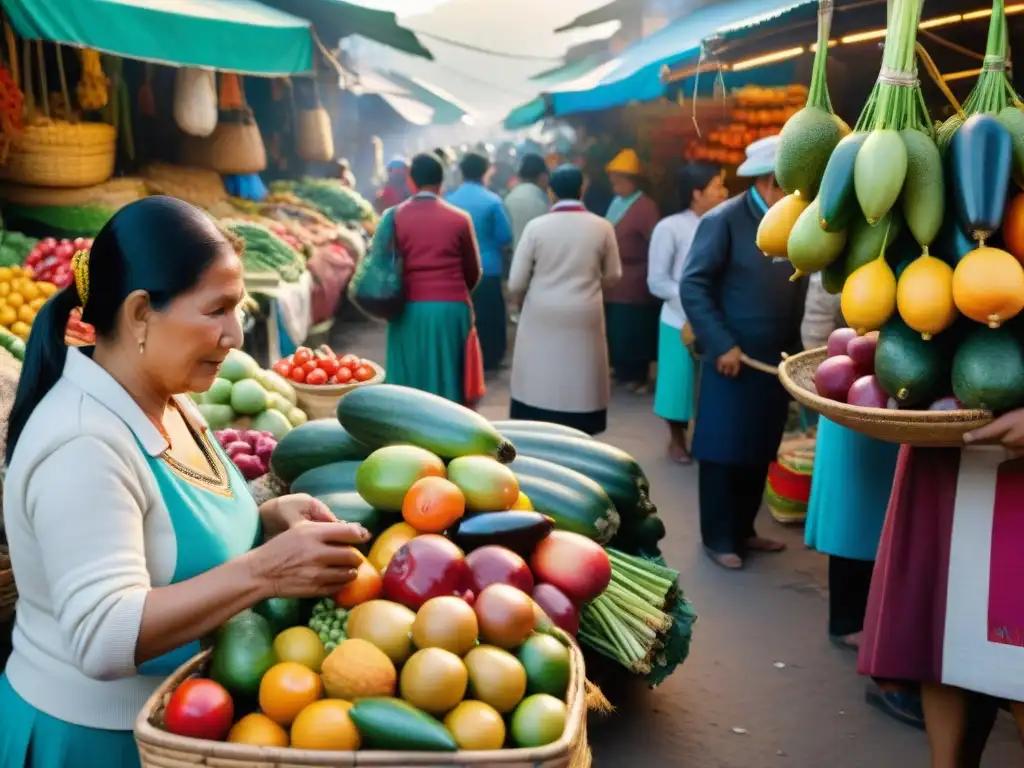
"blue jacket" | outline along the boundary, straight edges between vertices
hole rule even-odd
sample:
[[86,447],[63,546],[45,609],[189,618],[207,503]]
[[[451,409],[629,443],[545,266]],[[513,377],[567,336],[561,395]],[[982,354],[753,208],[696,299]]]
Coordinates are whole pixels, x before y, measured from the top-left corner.
[[448,202],[466,212],[471,216],[480,251],[483,275],[500,276],[503,272],[503,250],[511,245],[513,238],[512,229],[503,203],[500,197],[478,183],[466,182],[447,196]]

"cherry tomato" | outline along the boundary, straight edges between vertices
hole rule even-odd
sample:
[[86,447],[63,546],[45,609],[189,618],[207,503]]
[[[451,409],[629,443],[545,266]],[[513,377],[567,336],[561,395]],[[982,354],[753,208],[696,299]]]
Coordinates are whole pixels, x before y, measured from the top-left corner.
[[310,385],[325,385],[328,381],[328,374],[323,370],[318,368],[308,373],[305,384],[306,383]]
[[358,356],[351,354],[347,354],[339,359],[340,366],[349,368],[350,370],[354,370],[362,362]]
[[193,678],[182,683],[170,697],[165,712],[165,724],[168,731],[177,735],[208,740],[223,740],[227,735],[233,720],[234,710],[232,698],[224,688],[216,682],[208,679]]
[[340,384],[347,384],[351,382],[353,377],[353,371],[347,367],[341,366],[335,375],[336,380]]
[[319,369],[319,363],[317,359],[313,359],[308,361],[301,366],[304,371],[307,375]]
[[292,366],[287,359],[282,359],[274,363],[273,370],[280,375],[286,378],[290,376],[292,370]]
[[311,349],[304,347],[299,347],[293,355],[295,365],[303,365],[313,359],[314,355]]
[[298,383],[305,383],[307,373],[301,365],[297,365],[290,371],[289,378]]
[[353,377],[356,381],[363,382],[368,381],[373,378],[376,374],[375,370],[369,365],[364,363],[359,365],[353,372]]
[[333,358],[321,358],[318,362],[318,367],[330,376],[335,375],[340,366],[339,362]]

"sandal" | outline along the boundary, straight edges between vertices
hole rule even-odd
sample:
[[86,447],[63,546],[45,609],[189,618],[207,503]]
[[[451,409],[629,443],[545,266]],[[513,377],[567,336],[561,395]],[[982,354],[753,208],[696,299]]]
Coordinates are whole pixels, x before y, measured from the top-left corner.
[[705,545],[703,548],[705,553],[713,563],[724,569],[733,571],[742,570],[744,567],[744,561],[740,556],[734,553],[722,553],[716,552]]
[[754,536],[743,543],[748,551],[762,553],[779,553],[785,551],[788,546],[783,542],[777,541],[758,536]]

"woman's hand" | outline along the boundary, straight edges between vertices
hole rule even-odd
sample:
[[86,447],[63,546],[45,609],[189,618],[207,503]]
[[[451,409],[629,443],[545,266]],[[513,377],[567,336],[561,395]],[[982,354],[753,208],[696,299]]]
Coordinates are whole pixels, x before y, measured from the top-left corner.
[[987,443],[1001,443],[1004,447],[1015,450],[1024,450],[1024,407],[1007,413],[997,418],[988,424],[964,435],[964,440],[966,444]]
[[307,494],[294,494],[273,499],[263,504],[260,508],[261,519],[266,538],[271,538],[303,522],[338,522],[336,517],[324,503]]
[[268,596],[279,597],[317,597],[332,594],[355,578],[356,570],[362,561],[362,556],[353,546],[369,541],[370,535],[361,525],[337,522],[316,522],[305,520],[296,523],[258,548],[249,553],[250,563],[254,577]]

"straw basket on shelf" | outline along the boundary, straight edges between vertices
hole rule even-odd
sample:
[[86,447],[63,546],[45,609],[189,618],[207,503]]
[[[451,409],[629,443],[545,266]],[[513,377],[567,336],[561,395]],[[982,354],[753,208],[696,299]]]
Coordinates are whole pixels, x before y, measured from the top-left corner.
[[854,406],[818,396],[814,383],[814,375],[817,368],[827,355],[827,349],[823,347],[788,357],[779,367],[779,377],[782,384],[798,402],[834,422],[862,434],[879,440],[923,447],[963,447],[963,435],[990,422],[993,417],[991,413],[981,410],[930,411],[885,409]]
[[24,133],[12,139],[5,163],[0,166],[0,179],[33,186],[57,188],[77,188],[93,186],[108,180],[114,172],[117,133],[114,127],[104,123],[72,123],[60,120],[47,120],[39,124],[25,126]]
[[591,760],[586,731],[587,712],[584,663],[579,647],[570,641],[571,669],[567,697],[568,712],[565,729],[560,739],[544,747],[487,751],[463,751],[452,753],[397,751],[376,751],[336,752],[253,746],[206,741],[172,735],[163,729],[164,712],[171,694],[184,680],[204,670],[210,651],[199,654],[176,671],[151,697],[136,720],[134,732],[143,768],[183,768],[194,766],[207,766],[219,768],[305,768],[315,766],[338,768],[374,766],[378,768],[454,768],[461,766],[484,768],[590,768]]
[[7,621],[13,614],[15,605],[17,601],[17,593],[7,547],[0,545],[0,621]]
[[385,370],[375,362],[368,361],[375,371],[374,377],[364,382],[352,382],[348,384],[328,385],[309,385],[295,382],[291,382],[297,396],[298,406],[312,419],[331,418],[335,416],[338,402],[343,395],[359,387],[382,383],[385,378]]

